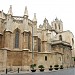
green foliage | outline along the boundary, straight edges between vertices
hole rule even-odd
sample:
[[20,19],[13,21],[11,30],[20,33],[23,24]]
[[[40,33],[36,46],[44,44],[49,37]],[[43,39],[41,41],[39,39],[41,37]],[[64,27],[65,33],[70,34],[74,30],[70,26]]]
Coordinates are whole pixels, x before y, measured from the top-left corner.
[[54,69],[57,70],[59,69],[59,65],[54,65]]
[[45,67],[42,65],[40,65],[37,67],[43,69]]
[[36,64],[32,64],[31,63],[30,68],[34,69],[35,66],[36,68]]
[[51,64],[49,70],[52,71],[53,69]]
[[63,69],[63,65],[60,65],[60,69]]
[[52,65],[50,65],[50,68],[52,68]]
[[59,65],[54,65],[54,67],[59,67]]

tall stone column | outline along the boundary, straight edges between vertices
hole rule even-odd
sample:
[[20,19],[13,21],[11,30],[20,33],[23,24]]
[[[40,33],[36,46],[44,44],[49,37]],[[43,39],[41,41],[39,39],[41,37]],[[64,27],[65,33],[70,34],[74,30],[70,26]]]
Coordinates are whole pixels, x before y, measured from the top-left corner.
[[6,72],[7,64],[7,49],[4,49],[3,52],[4,53],[3,60],[3,67]]
[[7,50],[2,48],[1,50],[0,48],[0,69],[4,70],[5,71],[7,67]]
[[11,38],[11,32],[10,31],[6,31],[5,33],[5,37],[3,38],[5,38],[3,51],[4,55],[3,56],[3,67],[6,71],[7,65],[7,50],[10,50],[11,40],[10,42]]
[[4,47],[10,49],[10,47],[11,41],[10,43],[11,37],[11,32],[10,31],[6,31],[5,34],[5,41],[4,45],[5,43]]
[[25,49],[25,32],[23,32],[23,43],[22,48]]
[[24,49],[28,50],[30,46],[30,37],[29,32],[23,32],[23,49],[26,50]]
[[29,65],[28,60],[29,60],[28,55],[28,50],[23,50],[22,53],[22,68],[23,70],[27,70],[27,69]]

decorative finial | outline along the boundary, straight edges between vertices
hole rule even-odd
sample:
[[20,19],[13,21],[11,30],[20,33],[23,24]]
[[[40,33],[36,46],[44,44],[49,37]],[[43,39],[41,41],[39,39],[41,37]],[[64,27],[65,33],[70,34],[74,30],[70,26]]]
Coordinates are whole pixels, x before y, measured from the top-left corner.
[[45,16],[44,23],[48,22],[48,20],[46,18]]
[[3,9],[1,12],[1,16],[3,19]]
[[56,20],[58,20],[57,16],[55,19]]
[[27,16],[28,16],[28,12],[27,7],[26,5],[25,8],[24,15]]
[[8,14],[12,15],[12,5],[10,5],[10,7],[8,11]]
[[33,21],[37,21],[36,17],[36,13],[34,13],[34,16]]
[[61,18],[60,21],[61,22],[62,22]]

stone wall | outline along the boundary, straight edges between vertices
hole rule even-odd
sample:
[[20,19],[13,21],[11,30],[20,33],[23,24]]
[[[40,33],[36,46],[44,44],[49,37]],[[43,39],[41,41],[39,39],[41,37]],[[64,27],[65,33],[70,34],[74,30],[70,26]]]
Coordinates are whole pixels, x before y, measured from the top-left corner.
[[[37,66],[40,65],[44,65],[45,68],[49,68],[50,64],[51,66],[53,62],[51,53],[47,53],[49,54],[42,52],[41,54],[41,51],[38,55],[38,62]],[[47,60],[46,58],[47,56]]]
[[8,51],[7,54],[7,66],[22,66],[22,52],[20,51]]
[[72,53],[69,47],[65,47],[64,49],[64,53],[63,58],[64,59],[63,62],[64,67],[71,67],[72,65]]
[[[24,50],[22,51],[8,51],[7,54],[7,67],[12,69],[16,69],[19,68],[23,70],[28,69],[29,69],[31,64],[32,64],[32,52],[27,51],[29,50]],[[34,62],[36,65],[38,60],[37,57],[37,52],[34,52]]]
[[7,49],[0,49],[0,71],[3,70],[7,69],[6,68],[6,66],[7,62],[6,64],[7,58]]

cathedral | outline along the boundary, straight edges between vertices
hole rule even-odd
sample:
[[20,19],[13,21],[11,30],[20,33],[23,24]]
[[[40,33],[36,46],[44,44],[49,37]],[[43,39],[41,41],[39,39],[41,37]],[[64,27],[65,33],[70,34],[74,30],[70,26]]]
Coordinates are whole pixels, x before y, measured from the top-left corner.
[[70,67],[73,66],[72,57],[72,51],[74,48],[74,36],[71,31],[67,30],[68,31],[63,31],[63,22],[57,18],[50,23],[52,24],[49,24],[48,20],[45,18],[42,25],[41,23],[37,29],[37,23],[36,14],[34,14],[33,20],[30,20],[29,17],[27,7],[25,7],[24,15],[22,16],[14,16],[12,12],[12,7],[11,4],[7,14],[2,11],[4,10],[0,11],[0,69],[4,69],[8,68],[15,69],[19,68],[25,70],[25,69],[29,69],[31,64],[34,62],[37,66],[41,64],[44,65],[45,68],[49,68],[50,64],[51,65],[53,66],[57,64],[59,65],[63,65],[66,69],[66,67]]

